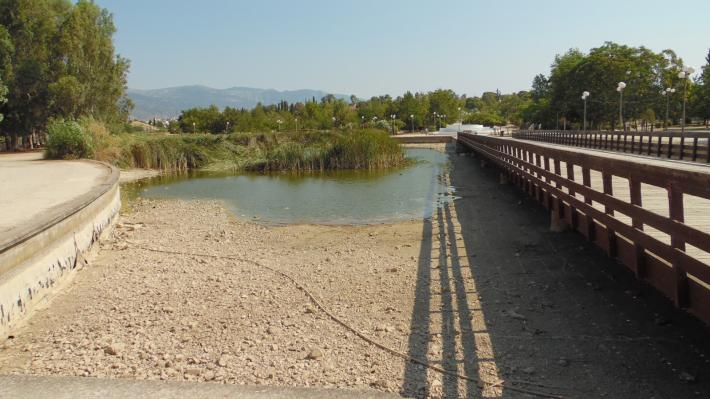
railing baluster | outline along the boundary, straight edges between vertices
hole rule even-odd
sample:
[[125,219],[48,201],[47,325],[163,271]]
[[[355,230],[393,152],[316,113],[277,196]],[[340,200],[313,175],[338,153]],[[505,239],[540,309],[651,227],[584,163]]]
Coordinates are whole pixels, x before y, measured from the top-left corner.
[[[587,213],[585,218],[586,220],[586,234],[587,238],[591,241],[595,241],[595,223],[593,217]],[[582,166],[582,173],[583,185],[587,187],[591,188],[591,175],[589,167]],[[584,200],[585,203],[591,206],[593,203],[592,199],[589,196],[585,195]]]
[[[610,226],[606,226],[607,234],[608,252],[609,256],[614,257],[616,256],[616,236],[615,231],[610,228]],[[602,172],[603,193],[608,195],[613,197],[612,175],[606,172]],[[614,211],[612,208],[605,204],[605,212],[607,215],[614,216]]]
[[693,139],[693,145],[692,160],[695,161],[697,160],[697,152],[698,142],[698,138],[696,135]]
[[[637,278],[642,279],[645,275],[645,251],[643,247],[637,243],[634,243],[635,261],[635,273]],[[633,175],[629,180],[630,203],[639,207],[642,207],[642,202],[641,183]],[[644,229],[642,221],[637,218],[632,217],[632,226],[637,229],[642,230]]]
[[[569,207],[570,211],[570,224],[573,230],[576,230],[578,226],[577,211],[575,207],[570,203]],[[575,165],[566,160],[566,169],[567,179],[573,182],[575,181],[574,166]],[[568,186],[569,195],[574,196],[576,195],[573,187]]]
[[[675,295],[674,299],[677,306],[681,308],[687,307],[689,302],[689,295],[688,278],[687,273],[684,269],[680,261],[680,257],[677,255],[673,261],[672,260],[675,279]],[[668,188],[669,217],[677,222],[684,223],[683,193],[678,186],[671,183]],[[671,246],[678,251],[685,251],[685,243],[676,234],[671,234]]]
[[680,140],[680,149],[679,158],[681,161],[684,157],[685,148],[685,136],[682,134],[681,133]]

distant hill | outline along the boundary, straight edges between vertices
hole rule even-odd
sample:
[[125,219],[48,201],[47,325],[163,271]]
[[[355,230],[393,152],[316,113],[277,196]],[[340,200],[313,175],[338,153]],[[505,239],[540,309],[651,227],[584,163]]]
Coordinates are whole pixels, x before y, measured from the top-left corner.
[[[319,100],[328,94],[324,91],[303,89],[305,90],[283,91],[243,87],[236,87],[225,89],[217,89],[197,85],[147,90],[128,89],[128,96],[133,101],[135,106],[131,114],[133,119],[147,120],[155,117],[164,119],[177,117],[182,110],[195,107],[203,107],[215,105],[221,109],[227,106],[238,108],[251,108],[260,102],[265,105],[276,104],[284,100],[290,103],[301,102],[315,98]],[[349,99],[349,95],[335,94],[337,98]]]

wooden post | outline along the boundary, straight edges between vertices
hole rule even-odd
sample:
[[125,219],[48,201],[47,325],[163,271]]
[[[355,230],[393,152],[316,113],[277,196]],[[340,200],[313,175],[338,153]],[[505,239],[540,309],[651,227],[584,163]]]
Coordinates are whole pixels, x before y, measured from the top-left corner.
[[[676,306],[683,308],[687,308],[689,304],[689,295],[688,278],[687,273],[684,269],[680,261],[680,257],[676,256],[674,260],[672,261],[675,279],[675,292],[674,299]],[[668,188],[669,210],[669,217],[678,222],[684,223],[684,217],[683,194],[679,187],[671,183]],[[678,251],[685,251],[685,242],[675,235],[671,235],[671,246]]]
[[[635,257],[635,273],[637,278],[642,279],[645,275],[645,263],[646,259],[645,255],[645,251],[643,247],[637,243],[634,243]],[[642,202],[641,183],[632,176],[629,180],[630,198],[631,204],[642,207]],[[643,230],[643,223],[636,218],[632,218],[632,226],[639,230]]]
[[[607,234],[608,252],[609,256],[614,257],[616,256],[616,238],[615,231],[610,228],[610,226],[606,226]],[[608,173],[604,172],[602,173],[603,191],[604,193],[610,196],[613,196],[612,175]],[[610,207],[605,205],[605,212],[607,215],[614,216],[614,211]]]
[[[594,242],[595,236],[595,229],[593,217],[587,213],[586,218],[586,222],[587,226],[586,233],[587,239]],[[583,166],[582,169],[583,185],[587,187],[591,187],[591,183],[590,168]],[[585,195],[584,201],[591,206],[593,202],[590,197]]]
[[[569,209],[570,213],[570,217],[569,221],[571,226],[573,230],[576,230],[578,226],[577,213],[576,209],[570,202]],[[574,165],[569,162],[566,162],[567,179],[574,183],[575,178],[574,171]],[[569,195],[575,196],[575,192],[571,185],[568,188]]]

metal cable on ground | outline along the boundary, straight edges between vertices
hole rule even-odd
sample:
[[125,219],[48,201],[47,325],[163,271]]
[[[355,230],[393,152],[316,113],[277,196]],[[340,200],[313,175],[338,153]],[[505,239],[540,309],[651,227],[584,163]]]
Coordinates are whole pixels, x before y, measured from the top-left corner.
[[[391,348],[370,338],[332,313],[314,297],[306,287],[297,280],[286,273],[253,260],[231,255],[217,255],[202,253],[186,252],[145,247],[127,240],[126,242],[141,250],[162,253],[178,255],[231,260],[248,263],[270,271],[275,274],[279,275],[288,280],[307,296],[311,302],[331,319],[354,334],[361,339],[374,346],[395,356],[443,374],[459,378],[476,383],[482,389],[481,385],[487,386],[492,388],[499,387],[522,393],[545,398],[558,399],[564,399],[564,396],[537,391],[518,387],[507,384],[502,380],[495,383],[490,382],[477,378],[455,372],[450,371],[438,366],[431,364],[425,360],[415,358]],[[567,389],[560,387],[555,387],[528,381],[514,380],[508,380],[508,382],[517,384],[535,386],[548,389]]]

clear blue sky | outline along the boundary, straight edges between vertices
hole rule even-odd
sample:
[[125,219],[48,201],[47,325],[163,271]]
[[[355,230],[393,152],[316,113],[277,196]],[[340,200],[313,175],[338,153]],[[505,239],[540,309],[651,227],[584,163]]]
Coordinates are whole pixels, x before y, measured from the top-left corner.
[[116,45],[119,52],[132,61],[128,87],[143,89],[198,84],[219,88],[242,86],[286,90],[306,88],[365,97],[380,94],[400,95],[407,90],[420,91],[446,87],[472,96],[497,88],[504,92],[528,89],[535,73],[547,73],[555,55],[573,47],[586,51],[608,40],[635,46],[644,45],[656,51],[672,47],[690,66],[701,67],[710,45],[710,0],[663,1],[651,0],[428,0],[282,0],[208,0],[196,1],[152,0],[97,0],[98,4],[112,11],[117,26]]

